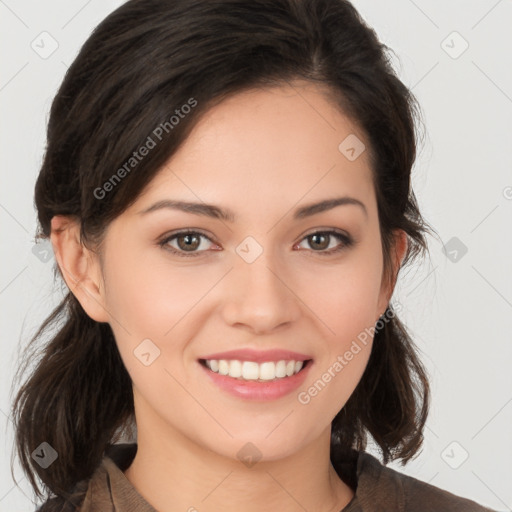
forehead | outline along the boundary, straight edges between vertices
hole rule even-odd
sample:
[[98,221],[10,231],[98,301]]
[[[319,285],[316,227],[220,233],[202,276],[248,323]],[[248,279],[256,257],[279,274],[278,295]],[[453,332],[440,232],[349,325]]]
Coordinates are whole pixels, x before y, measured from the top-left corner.
[[346,116],[327,94],[327,90],[311,83],[298,81],[283,86],[248,90],[230,97],[206,112],[181,146],[140,195],[136,205],[155,199],[164,199],[167,192],[180,192],[180,198],[229,203],[235,210],[250,206],[244,199],[250,194],[266,204],[295,204],[303,198],[305,203],[341,194],[357,195],[368,200],[374,199],[372,174],[369,164],[368,144],[360,127]]

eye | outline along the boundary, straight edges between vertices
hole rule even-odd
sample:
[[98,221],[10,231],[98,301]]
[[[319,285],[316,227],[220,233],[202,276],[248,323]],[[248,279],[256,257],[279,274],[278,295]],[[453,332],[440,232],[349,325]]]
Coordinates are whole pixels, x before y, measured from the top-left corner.
[[[181,257],[191,257],[198,256],[207,250],[208,243],[203,243],[202,238],[213,243],[210,238],[201,232],[186,230],[174,234],[165,238],[158,243],[158,245]],[[169,245],[174,241],[177,245]]]
[[[197,257],[208,250],[208,243],[203,243],[203,239],[213,244],[212,240],[206,235],[198,231],[184,230],[166,237],[162,240],[158,242],[159,246],[180,257]],[[313,252],[327,256],[341,251],[353,245],[354,241],[350,236],[344,233],[332,230],[325,230],[312,233],[303,238],[303,241],[307,241]],[[331,244],[333,239],[338,240],[338,244],[333,246]]]
[[[330,255],[341,251],[353,245],[354,241],[351,237],[344,233],[332,230],[326,230],[324,231],[317,231],[306,236],[302,241],[308,241],[308,245],[317,253],[320,255]],[[338,240],[339,244],[332,246],[331,244],[333,238]]]

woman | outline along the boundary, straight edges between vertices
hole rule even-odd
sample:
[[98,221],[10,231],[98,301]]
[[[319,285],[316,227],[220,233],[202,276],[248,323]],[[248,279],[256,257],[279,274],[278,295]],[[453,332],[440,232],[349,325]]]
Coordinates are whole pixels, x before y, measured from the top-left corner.
[[[409,180],[416,153],[415,99],[392,71],[384,47],[347,0],[198,1],[131,0],[105,19],[94,31],[71,66],[52,106],[48,129],[48,146],[34,192],[41,237],[51,239],[60,274],[70,291],[33,339],[54,328],[42,357],[12,404],[21,463],[40,498],[35,477],[44,482],[46,502],[37,510],[258,511],[491,510],[384,466],[390,460],[408,461],[420,450],[429,404],[429,385],[424,367],[391,299],[400,268],[427,249],[425,235],[430,229],[419,212]],[[364,451],[369,433],[381,450],[383,463]]]

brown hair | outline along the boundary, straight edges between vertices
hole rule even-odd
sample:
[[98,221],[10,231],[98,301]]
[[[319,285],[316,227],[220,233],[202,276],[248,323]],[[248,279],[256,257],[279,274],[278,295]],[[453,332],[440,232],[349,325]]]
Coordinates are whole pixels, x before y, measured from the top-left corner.
[[[34,190],[39,224],[38,237],[49,238],[53,215],[69,215],[79,220],[83,244],[100,253],[102,237],[108,224],[130,206],[185,139],[204,113],[231,95],[249,88],[282,85],[298,78],[325,85],[342,112],[356,122],[367,138],[376,193],[386,276],[394,283],[391,266],[394,229],[406,231],[409,245],[402,266],[428,249],[424,234],[432,231],[418,210],[410,179],[416,152],[416,125],[420,112],[416,99],[393,71],[387,48],[347,0],[131,0],[109,15],[93,32],[68,70],[52,104],[47,131],[47,147]],[[88,317],[69,289],[64,299],[42,325],[27,348],[21,372],[30,364],[35,366],[17,394],[12,408],[16,431],[16,448],[23,468],[38,497],[43,497],[34,478],[39,477],[48,496],[58,496],[43,510],[60,510],[82,501],[88,480],[101,461],[107,446],[119,440],[133,425],[134,411],[131,379],[121,360],[111,328]],[[376,333],[369,363],[352,396],[332,422],[331,458],[352,448],[365,449],[369,433],[382,451],[384,462],[395,459],[409,460],[421,447],[430,394],[426,372],[419,359],[415,345],[395,313]],[[191,97],[197,104],[171,128],[162,132],[162,140],[102,198],[98,191],[159,126],[166,123],[181,105],[190,104]],[[58,459],[46,469],[34,463],[30,454],[44,441],[58,452]],[[36,359],[34,345],[47,332],[47,340]]]

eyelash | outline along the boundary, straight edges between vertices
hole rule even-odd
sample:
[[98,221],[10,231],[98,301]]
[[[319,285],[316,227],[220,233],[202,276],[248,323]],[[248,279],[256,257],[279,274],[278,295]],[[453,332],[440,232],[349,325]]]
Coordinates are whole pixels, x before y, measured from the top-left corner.
[[[354,244],[354,240],[349,236],[341,232],[333,230],[319,230],[305,236],[299,243],[306,239],[315,235],[329,235],[334,237],[343,243],[332,249],[318,251],[311,249],[311,251],[322,256],[329,256],[340,252],[350,247]],[[213,243],[213,241],[205,234],[199,231],[183,230],[170,235],[157,243],[162,248],[180,257],[197,257],[206,251],[190,252],[183,251],[167,246],[170,241],[183,235],[198,235],[205,238]]]

